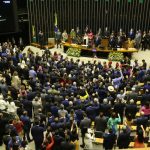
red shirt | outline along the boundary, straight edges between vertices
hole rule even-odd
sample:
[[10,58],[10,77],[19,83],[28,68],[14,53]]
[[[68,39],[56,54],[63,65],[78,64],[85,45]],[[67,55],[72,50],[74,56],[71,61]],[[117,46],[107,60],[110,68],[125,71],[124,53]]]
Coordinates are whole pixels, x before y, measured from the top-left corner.
[[51,138],[51,143],[50,143],[46,146],[46,150],[52,150],[52,146],[54,145],[54,140],[52,136]]
[[150,107],[148,108],[147,108],[144,106],[143,106],[140,111],[144,112],[144,115],[150,115]]
[[17,133],[20,133],[23,129],[23,125],[22,121],[17,121],[19,122],[13,123],[13,124],[17,131]]

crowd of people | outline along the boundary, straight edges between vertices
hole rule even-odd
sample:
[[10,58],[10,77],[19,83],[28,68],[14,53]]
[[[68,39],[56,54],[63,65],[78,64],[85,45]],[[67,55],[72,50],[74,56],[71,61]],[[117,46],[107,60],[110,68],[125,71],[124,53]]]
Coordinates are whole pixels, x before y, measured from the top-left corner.
[[71,30],[69,34],[68,34],[65,29],[62,34],[60,30],[59,30],[57,26],[55,28],[55,37],[57,45],[57,49],[61,42],[65,42],[70,41],[68,42],[79,44],[79,45],[83,44],[88,46],[89,47],[101,47],[103,38],[104,39],[108,39],[108,46],[111,48],[122,48],[122,47],[127,49],[129,48],[133,48],[145,50],[148,48],[150,48],[150,30],[149,32],[143,31],[143,32],[140,30],[134,31],[134,29],[132,29],[128,32],[130,33],[126,33],[121,29],[120,28],[119,32],[112,31],[111,33],[108,28],[107,26],[103,32],[100,27],[96,34],[93,33],[91,29],[87,26],[86,27],[83,34],[81,31],[78,26],[75,31],[75,29],[73,29]]
[[[64,58],[63,55],[55,53],[53,55],[47,48],[41,57],[38,53],[35,54],[30,48],[27,53],[28,54],[22,53],[16,45],[14,45],[10,42],[1,43],[0,50],[0,145],[5,144],[6,150],[16,150],[27,147],[29,142],[34,141],[35,145],[35,150],[79,150],[79,136],[81,132],[82,142],[81,147],[85,148],[85,136],[94,121],[95,137],[100,137],[104,138],[103,145],[105,149],[112,149],[115,144],[120,148],[128,148],[130,141],[131,125],[137,125],[137,130],[134,142],[135,142],[134,147],[145,147],[144,143],[146,135],[145,130],[149,126],[150,106],[150,69],[144,59],[141,65],[137,60],[131,65],[130,59],[126,57],[121,62],[117,62],[115,67],[112,66],[112,62],[103,62],[102,64],[100,60],[86,63],[79,59],[75,61],[72,59]],[[138,110],[136,103],[140,100],[141,102],[141,106]],[[123,124],[123,129],[118,128],[118,124]],[[140,116],[136,119],[136,113],[140,111]]]

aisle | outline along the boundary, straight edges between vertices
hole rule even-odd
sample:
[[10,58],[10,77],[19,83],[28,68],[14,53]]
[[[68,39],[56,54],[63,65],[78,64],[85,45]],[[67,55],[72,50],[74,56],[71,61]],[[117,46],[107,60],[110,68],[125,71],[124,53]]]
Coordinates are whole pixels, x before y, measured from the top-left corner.
[[[147,63],[148,68],[150,65],[150,50],[143,51],[139,50],[139,52],[137,52],[133,53],[131,63],[135,62],[134,61],[134,60],[138,60],[140,64],[142,64],[142,60],[145,59]],[[92,56],[90,57],[78,57],[80,58],[68,56],[69,59],[73,58],[75,60],[80,59],[82,61],[86,62],[91,61],[93,62],[94,60],[99,61],[101,61],[103,63],[104,61],[108,62],[108,60],[107,59],[97,58],[93,58]],[[38,48],[31,46],[26,46],[24,50],[22,51],[26,53],[29,48],[35,53],[38,52],[40,56],[42,55],[43,51],[44,50],[41,50]],[[57,53],[61,53],[64,57],[68,57],[67,56],[63,51],[63,48],[58,48],[57,50],[56,46],[54,46],[56,47],[49,50],[53,53],[52,54],[56,51]],[[112,64],[114,67],[116,63],[114,60]]]

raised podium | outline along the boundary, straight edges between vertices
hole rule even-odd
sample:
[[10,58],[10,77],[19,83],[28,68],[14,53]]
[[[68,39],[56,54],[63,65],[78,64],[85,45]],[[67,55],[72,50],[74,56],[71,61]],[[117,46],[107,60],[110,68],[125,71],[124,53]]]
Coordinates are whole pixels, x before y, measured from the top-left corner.
[[109,45],[109,39],[108,38],[104,38],[101,40],[101,45],[99,46],[105,48],[103,49],[108,49]]

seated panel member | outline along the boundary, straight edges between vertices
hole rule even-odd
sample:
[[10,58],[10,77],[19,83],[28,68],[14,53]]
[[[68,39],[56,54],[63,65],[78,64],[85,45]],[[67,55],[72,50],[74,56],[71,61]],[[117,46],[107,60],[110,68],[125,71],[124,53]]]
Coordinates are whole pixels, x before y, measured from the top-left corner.
[[89,43],[89,39],[87,34],[85,32],[83,39],[85,45],[88,45]]
[[116,47],[116,41],[113,31],[112,34],[111,34],[109,42],[110,46],[112,49]]
[[100,44],[101,43],[101,39],[99,35],[97,33],[94,40],[95,46],[96,47],[98,47]]
[[72,43],[75,43],[76,37],[76,33],[73,28],[70,33],[70,36]]
[[62,42],[67,42],[68,38],[68,35],[65,29],[64,32],[62,34]]

